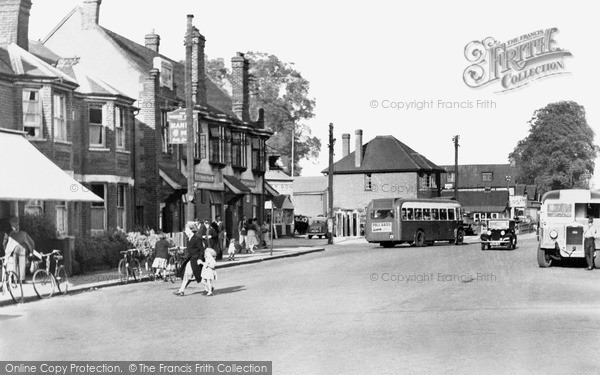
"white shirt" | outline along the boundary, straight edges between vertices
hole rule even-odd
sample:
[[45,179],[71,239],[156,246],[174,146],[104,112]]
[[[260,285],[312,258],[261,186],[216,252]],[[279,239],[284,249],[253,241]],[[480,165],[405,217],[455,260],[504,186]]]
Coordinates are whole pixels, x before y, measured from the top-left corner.
[[592,225],[588,224],[588,226],[584,232],[584,237],[587,238],[592,238],[596,237],[597,233],[597,229]]

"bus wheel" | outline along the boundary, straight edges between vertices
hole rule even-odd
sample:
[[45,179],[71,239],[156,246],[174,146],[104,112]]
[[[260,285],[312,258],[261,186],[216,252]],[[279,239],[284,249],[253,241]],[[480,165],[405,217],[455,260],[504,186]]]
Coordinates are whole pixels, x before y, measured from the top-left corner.
[[380,243],[384,248],[391,248],[395,246],[395,243],[390,241],[388,241]]
[[464,232],[462,230],[458,230],[457,233],[456,240],[455,244],[457,245],[461,245],[463,243],[464,239]]
[[547,254],[538,244],[537,258],[539,267],[544,268],[546,268],[551,267],[552,263],[552,259],[549,254]]
[[425,244],[425,235],[423,231],[422,230],[418,230],[415,235],[415,239],[414,243],[416,247],[423,247]]

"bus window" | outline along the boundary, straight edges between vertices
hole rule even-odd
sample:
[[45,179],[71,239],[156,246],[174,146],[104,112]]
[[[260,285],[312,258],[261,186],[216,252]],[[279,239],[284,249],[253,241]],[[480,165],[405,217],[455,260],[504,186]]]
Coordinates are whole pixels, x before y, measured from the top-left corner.
[[424,208],[423,211],[423,220],[431,220],[431,213],[429,208]]
[[414,211],[415,216],[415,220],[422,220],[422,209],[420,208],[415,208]]
[[378,210],[373,210],[371,214],[371,218],[374,219],[383,219],[392,218],[394,217],[393,210],[391,209],[382,209]]
[[406,208],[402,208],[401,211],[401,220],[407,220],[407,210]]
[[446,220],[448,219],[447,214],[447,210],[445,209],[439,209],[439,217],[440,215],[439,219],[442,220]]
[[413,220],[414,218],[413,212],[413,208],[407,208],[407,220]]
[[580,203],[575,203],[575,218],[585,218],[589,217],[598,218],[600,217],[600,204]]
[[448,211],[448,220],[454,221],[455,219],[455,210],[451,208],[449,208]]
[[432,220],[440,220],[439,214],[439,210],[436,208],[434,208],[431,210]]
[[562,203],[559,203],[555,204],[548,204],[548,208],[547,215],[549,217],[570,217],[571,215],[572,205],[570,204]]

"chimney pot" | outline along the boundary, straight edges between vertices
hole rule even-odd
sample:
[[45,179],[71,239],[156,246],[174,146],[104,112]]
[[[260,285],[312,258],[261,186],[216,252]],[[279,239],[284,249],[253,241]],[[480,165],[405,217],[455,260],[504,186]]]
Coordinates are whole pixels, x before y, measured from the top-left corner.
[[350,135],[349,133],[345,133],[343,134],[342,135],[342,158],[347,156],[350,152]]
[[145,35],[145,46],[150,49],[159,54],[160,36],[154,32],[156,30],[152,30],[152,32],[148,34]]
[[355,141],[355,148],[356,146],[355,153],[355,167],[357,168],[361,167],[363,156],[362,138],[363,132],[363,131],[359,129],[355,131],[356,140]]

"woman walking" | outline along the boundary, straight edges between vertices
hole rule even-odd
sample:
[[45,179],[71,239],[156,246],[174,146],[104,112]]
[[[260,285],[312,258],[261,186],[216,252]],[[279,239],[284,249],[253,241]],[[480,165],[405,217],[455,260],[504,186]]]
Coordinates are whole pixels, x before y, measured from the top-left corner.
[[260,233],[260,229],[258,226],[256,217],[248,223],[247,243],[248,249],[251,253],[255,253],[254,248],[258,247],[259,243],[258,234]]
[[187,247],[188,253],[188,257],[184,263],[184,273],[181,285],[178,291],[173,293],[178,296],[183,296],[186,287],[195,279],[198,284],[202,281],[202,265],[205,261],[204,256],[204,248],[201,240],[196,234],[197,228],[195,223],[189,223],[185,229],[185,233],[188,237],[188,242]]

